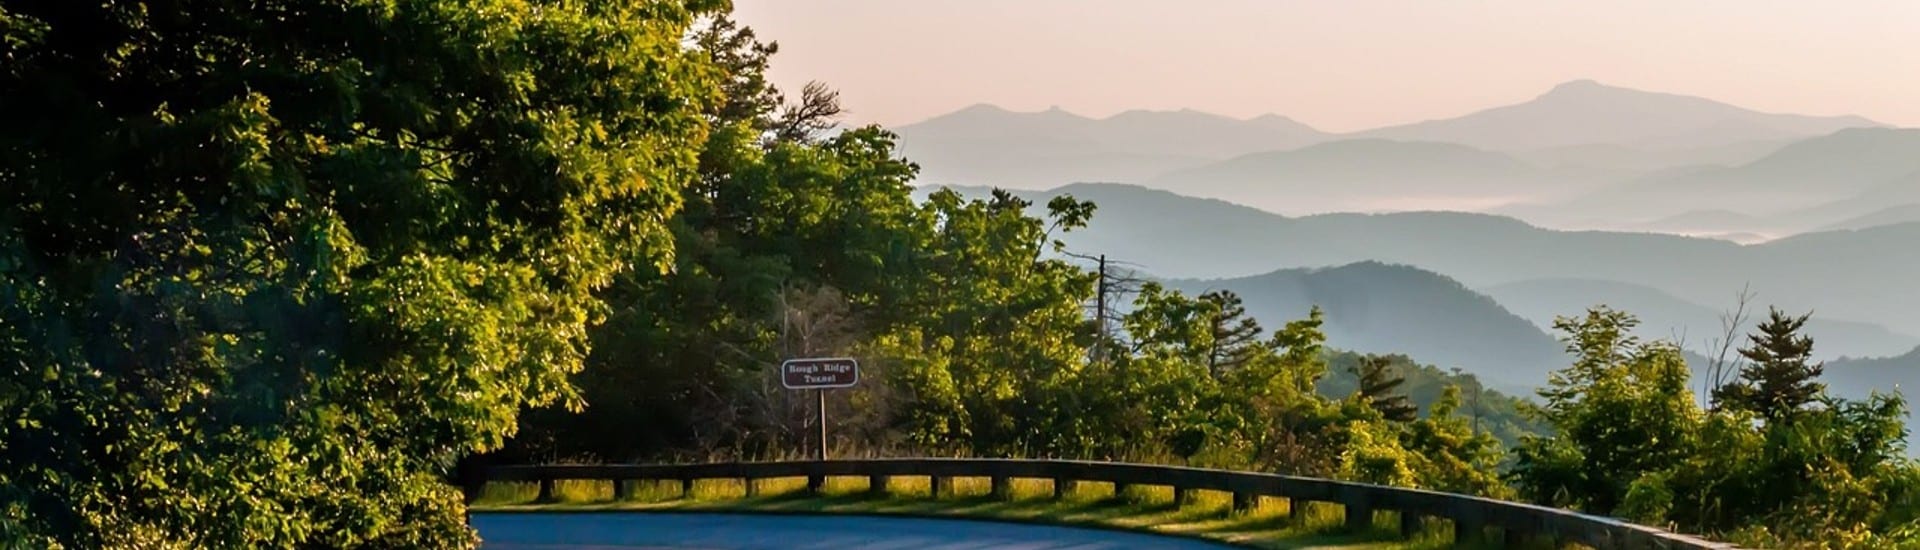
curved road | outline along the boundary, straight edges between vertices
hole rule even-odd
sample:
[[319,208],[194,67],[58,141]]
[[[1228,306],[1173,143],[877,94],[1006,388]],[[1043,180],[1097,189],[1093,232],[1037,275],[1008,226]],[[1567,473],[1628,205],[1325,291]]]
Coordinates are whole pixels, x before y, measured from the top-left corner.
[[1231,547],[1182,538],[1081,528],[963,520],[834,515],[771,515],[687,513],[473,513],[470,521],[482,539],[482,550],[739,550],[784,549],[887,550],[928,549],[951,550],[1011,549],[1024,550],[1109,550],[1132,549],[1219,550]]

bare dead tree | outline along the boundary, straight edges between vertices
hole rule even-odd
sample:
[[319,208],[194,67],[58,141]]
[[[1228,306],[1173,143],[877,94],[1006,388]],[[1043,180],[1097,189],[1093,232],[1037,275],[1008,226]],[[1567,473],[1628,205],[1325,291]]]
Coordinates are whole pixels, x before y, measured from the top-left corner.
[[1715,352],[1702,379],[1702,392],[1710,408],[1718,404],[1713,396],[1714,390],[1724,385],[1744,367],[1744,361],[1740,355],[1734,352],[1741,328],[1745,325],[1748,319],[1748,306],[1755,295],[1747,284],[1736,295],[1735,309],[1720,315],[1723,330],[1720,336],[1708,340],[1708,348]]
[[1146,280],[1137,275],[1137,271],[1123,267],[1139,268],[1140,264],[1110,259],[1105,255],[1088,255],[1068,252],[1063,249],[1058,253],[1074,258],[1096,263],[1096,295],[1093,303],[1088,305],[1092,319],[1096,326],[1094,343],[1090,359],[1099,362],[1107,360],[1108,342],[1118,342],[1114,327],[1120,326],[1124,316],[1111,305],[1125,301],[1125,296],[1137,293],[1140,287]]

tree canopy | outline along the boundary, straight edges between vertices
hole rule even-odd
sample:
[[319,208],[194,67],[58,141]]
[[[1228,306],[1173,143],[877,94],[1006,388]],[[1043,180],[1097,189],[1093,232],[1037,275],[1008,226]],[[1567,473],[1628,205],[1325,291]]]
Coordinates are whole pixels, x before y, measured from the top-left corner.
[[670,226],[709,128],[700,114],[722,98],[714,70],[680,40],[714,2],[511,2],[274,0],[262,2],[5,2],[0,10],[0,236],[0,417],[0,534],[40,547],[426,547],[471,545],[459,496],[438,477],[457,457],[502,446],[524,406],[580,404],[568,377],[584,365],[588,326],[606,313],[594,294],[631,266],[652,270],[671,263]]
[[[1261,325],[1230,291],[1188,295],[1156,283],[1115,285],[1060,242],[1099,214],[1096,205],[1063,195],[1037,205],[1008,192],[914,191],[917,170],[884,127],[840,127],[838,94],[821,82],[781,91],[766,75],[778,47],[730,19],[724,1],[296,0],[0,3],[0,229],[0,547],[278,547],[465,548],[476,543],[448,475],[479,462],[618,461],[776,457],[815,445],[864,454],[1056,457],[1174,463],[1317,476],[1530,501],[1727,536],[1749,544],[1879,548],[1920,541],[1920,468],[1905,456],[1904,400],[1895,394],[1847,401],[1826,394],[1802,318],[1775,312],[1741,353],[1753,363],[1706,408],[1689,389],[1686,360],[1671,342],[1638,340],[1632,315],[1600,307],[1560,322],[1570,361],[1532,401],[1484,390],[1476,377],[1394,357],[1329,349],[1318,307]],[[816,442],[812,399],[780,389],[771,374],[784,358],[851,355],[863,365],[859,389],[829,393],[832,439]]]

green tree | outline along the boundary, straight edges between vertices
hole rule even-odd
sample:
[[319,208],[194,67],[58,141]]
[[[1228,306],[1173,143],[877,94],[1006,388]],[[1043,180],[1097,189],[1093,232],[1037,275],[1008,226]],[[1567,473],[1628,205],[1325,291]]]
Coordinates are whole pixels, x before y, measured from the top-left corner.
[[1413,421],[1418,416],[1418,409],[1406,395],[1397,392],[1398,388],[1406,382],[1406,378],[1392,372],[1392,362],[1390,358],[1370,355],[1362,358],[1360,364],[1352,373],[1359,379],[1355,395],[1381,414],[1382,418],[1388,421],[1404,423]]
[[1215,309],[1211,319],[1210,346],[1208,357],[1208,370],[1213,377],[1218,378],[1226,372],[1243,367],[1253,355],[1260,351],[1257,346],[1264,332],[1256,320],[1247,315],[1240,296],[1230,291],[1218,290],[1201,294],[1200,300],[1212,304]]
[[1344,418],[1337,428],[1340,455],[1336,478],[1383,485],[1407,487],[1419,487],[1422,480],[1416,464],[1418,458],[1401,444],[1402,433],[1397,424],[1388,420],[1361,398],[1342,400],[1341,414]]
[[[1401,387],[1412,403],[1430,414],[1433,407],[1449,391],[1459,391],[1462,402],[1458,414],[1466,418],[1472,431],[1489,433],[1505,447],[1516,447],[1523,435],[1545,435],[1551,431],[1545,423],[1523,414],[1521,410],[1527,402],[1485,387],[1477,377],[1458,368],[1443,370],[1430,365],[1423,365],[1404,355],[1385,355],[1392,363],[1396,373],[1405,376],[1407,382]],[[1331,371],[1318,385],[1318,394],[1332,398],[1353,395],[1360,385],[1357,372],[1367,355],[1344,351],[1331,351],[1327,360]]]
[[1415,471],[1419,472],[1420,486],[1443,491],[1492,497],[1510,497],[1511,490],[1500,477],[1500,464],[1506,449],[1489,433],[1474,430],[1469,420],[1457,414],[1462,403],[1460,387],[1448,384],[1432,406],[1427,416],[1407,424],[1403,444],[1415,457]]
[[1630,486],[1643,476],[1668,469],[1693,454],[1702,414],[1687,387],[1688,370],[1679,349],[1667,342],[1642,343],[1630,334],[1638,321],[1629,314],[1599,307],[1578,318],[1559,318],[1555,326],[1565,334],[1569,352],[1575,356],[1574,365],[1551,374],[1548,387],[1538,391],[1545,402],[1534,413],[1553,426],[1555,435],[1525,437],[1516,451],[1516,463],[1511,474],[1522,497],[1538,503],[1573,507],[1599,514],[1613,513],[1624,501]]
[[1231,417],[1238,438],[1244,439],[1250,462],[1258,469],[1297,475],[1332,476],[1339,467],[1340,442],[1336,435],[1337,426],[1343,421],[1342,404],[1333,402],[1316,393],[1315,388],[1328,372],[1323,313],[1315,307],[1305,319],[1290,321],[1272,335],[1263,346],[1267,351],[1257,355],[1240,369],[1227,372],[1220,385],[1232,412]]
[[458,495],[440,477],[459,456],[501,446],[524,406],[579,403],[566,377],[582,367],[588,326],[605,312],[593,294],[630,266],[670,266],[670,218],[707,132],[702,114],[717,97],[714,71],[680,42],[696,18],[719,6],[714,2],[269,2],[5,2],[0,9],[0,191],[0,416],[0,507],[9,543],[35,547],[457,547],[473,545]]
[[[796,411],[812,406],[770,386],[768,372],[798,349],[780,343],[792,296],[834,295],[860,324],[846,336],[848,353],[906,320],[919,258],[932,238],[935,222],[913,203],[908,184],[916,168],[894,154],[894,135],[870,126],[824,136],[839,109],[834,95],[815,82],[792,100],[764,76],[778,45],[760,41],[752,30],[721,16],[696,29],[690,43],[720,71],[725,98],[703,112],[714,131],[701,153],[698,175],[684,194],[684,208],[668,222],[677,252],[671,271],[629,271],[598,296],[613,308],[613,314],[590,334],[595,350],[577,381],[587,405],[586,411],[542,410],[526,416],[522,437],[494,460],[644,460],[683,454],[759,455],[801,444],[807,433],[790,425]],[[832,406],[840,407],[848,392],[834,392]]]
[[1082,416],[1075,390],[1092,336],[1080,306],[1092,297],[1096,275],[1060,260],[1043,258],[1054,233],[1084,226],[1093,206],[1062,196],[1049,201],[1046,219],[1026,216],[1030,202],[999,190],[988,199],[968,200],[944,188],[932,194],[920,207],[920,216],[930,224],[927,240],[911,249],[914,276],[902,280],[906,293],[898,304],[901,325],[883,336],[901,367],[894,370],[901,394],[911,396],[897,413],[906,437],[933,450],[962,451],[978,455],[1086,456],[1097,441],[1112,437]]
[[1749,361],[1740,371],[1738,379],[1714,391],[1717,402],[1724,407],[1753,412],[1771,422],[1787,422],[1808,405],[1817,401],[1826,387],[1817,381],[1823,370],[1823,365],[1812,361],[1813,340],[1801,333],[1811,314],[1792,317],[1775,308],[1770,310],[1769,319],[1758,327],[1759,333],[1749,336],[1750,345],[1740,350],[1740,354]]
[[[1775,388],[1815,388],[1810,402],[1787,408],[1750,407],[1752,403],[1779,404],[1770,400],[1726,400],[1716,410],[1702,411],[1685,390],[1685,372],[1669,343],[1641,344],[1626,334],[1634,327],[1632,317],[1599,307],[1582,319],[1560,320],[1578,360],[1572,368],[1555,373],[1540,414],[1554,425],[1555,436],[1526,438],[1518,450],[1513,477],[1521,494],[1530,500],[1626,517],[1638,522],[1709,533],[1755,547],[1858,548],[1905,548],[1920,540],[1910,526],[1920,512],[1920,468],[1906,455],[1903,398],[1876,394],[1863,401],[1835,399],[1819,391],[1808,368],[1780,369],[1799,382]],[[1803,318],[1789,318],[1776,310],[1750,356],[1800,367],[1812,341],[1795,334]]]

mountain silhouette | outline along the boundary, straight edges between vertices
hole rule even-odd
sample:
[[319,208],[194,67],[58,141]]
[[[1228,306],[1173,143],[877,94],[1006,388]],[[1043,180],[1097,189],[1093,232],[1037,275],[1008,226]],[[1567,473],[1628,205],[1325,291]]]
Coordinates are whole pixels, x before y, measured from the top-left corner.
[[[1592,174],[1556,173],[1502,154],[1449,143],[1359,139],[1327,142],[1294,150],[1256,153],[1198,167],[1179,170],[1149,180],[1150,185],[1194,196],[1227,199],[1272,211],[1301,213],[1342,211],[1400,210],[1412,205],[1455,203],[1467,208],[1514,201],[1568,190],[1596,179]],[[1558,189],[1542,188],[1551,180]]]
[[1276,114],[1243,120],[1195,111],[1129,111],[1098,120],[1055,109],[1034,113],[1013,112],[990,105],[978,105],[895,129],[901,137],[901,153],[922,166],[921,183],[1000,186],[1018,188],[1050,187],[1073,181],[1139,181],[1172,170],[1190,167],[1253,152],[1295,148],[1324,140],[1327,134]]
[[1140,264],[1143,270],[1168,278],[1223,278],[1265,273],[1278,269],[1325,267],[1370,261],[1409,265],[1443,274],[1476,288],[1534,279],[1596,279],[1632,283],[1660,290],[1696,303],[1718,304],[1747,284],[1764,300],[1789,310],[1819,310],[1821,316],[1876,324],[1901,334],[1920,335],[1920,293],[1910,291],[1920,276],[1920,255],[1912,252],[1920,239],[1920,223],[1798,235],[1747,246],[1715,239],[1647,233],[1547,230],[1507,217],[1455,212],[1410,212],[1386,214],[1333,214],[1287,217],[1218,200],[1200,199],[1130,185],[1080,184],[1042,192],[1022,192],[1039,204],[1056,194],[1070,194],[1099,205],[1089,226],[1063,235],[1071,251],[1097,253]]
[[1494,150],[1528,150],[1596,144],[1609,144],[1651,149],[1682,149],[1721,146],[1765,140],[1782,140],[1826,134],[1845,128],[1880,126],[1874,121],[1855,116],[1825,117],[1764,113],[1698,97],[1643,91],[1606,85],[1590,80],[1566,82],[1527,102],[1488,109],[1453,118],[1396,126],[1361,132],[1362,136],[1392,139],[1447,142]]
[[1330,347],[1368,353],[1403,353],[1442,368],[1459,367],[1477,374],[1492,387],[1523,394],[1546,381],[1545,374],[1568,363],[1562,345],[1530,322],[1504,310],[1498,303],[1443,275],[1408,266],[1364,262],[1331,268],[1282,270],[1249,277],[1208,280],[1168,280],[1168,286],[1193,294],[1214,290],[1231,290],[1241,297],[1248,313],[1272,328],[1307,315],[1314,306],[1321,307],[1326,317],[1325,330]]

